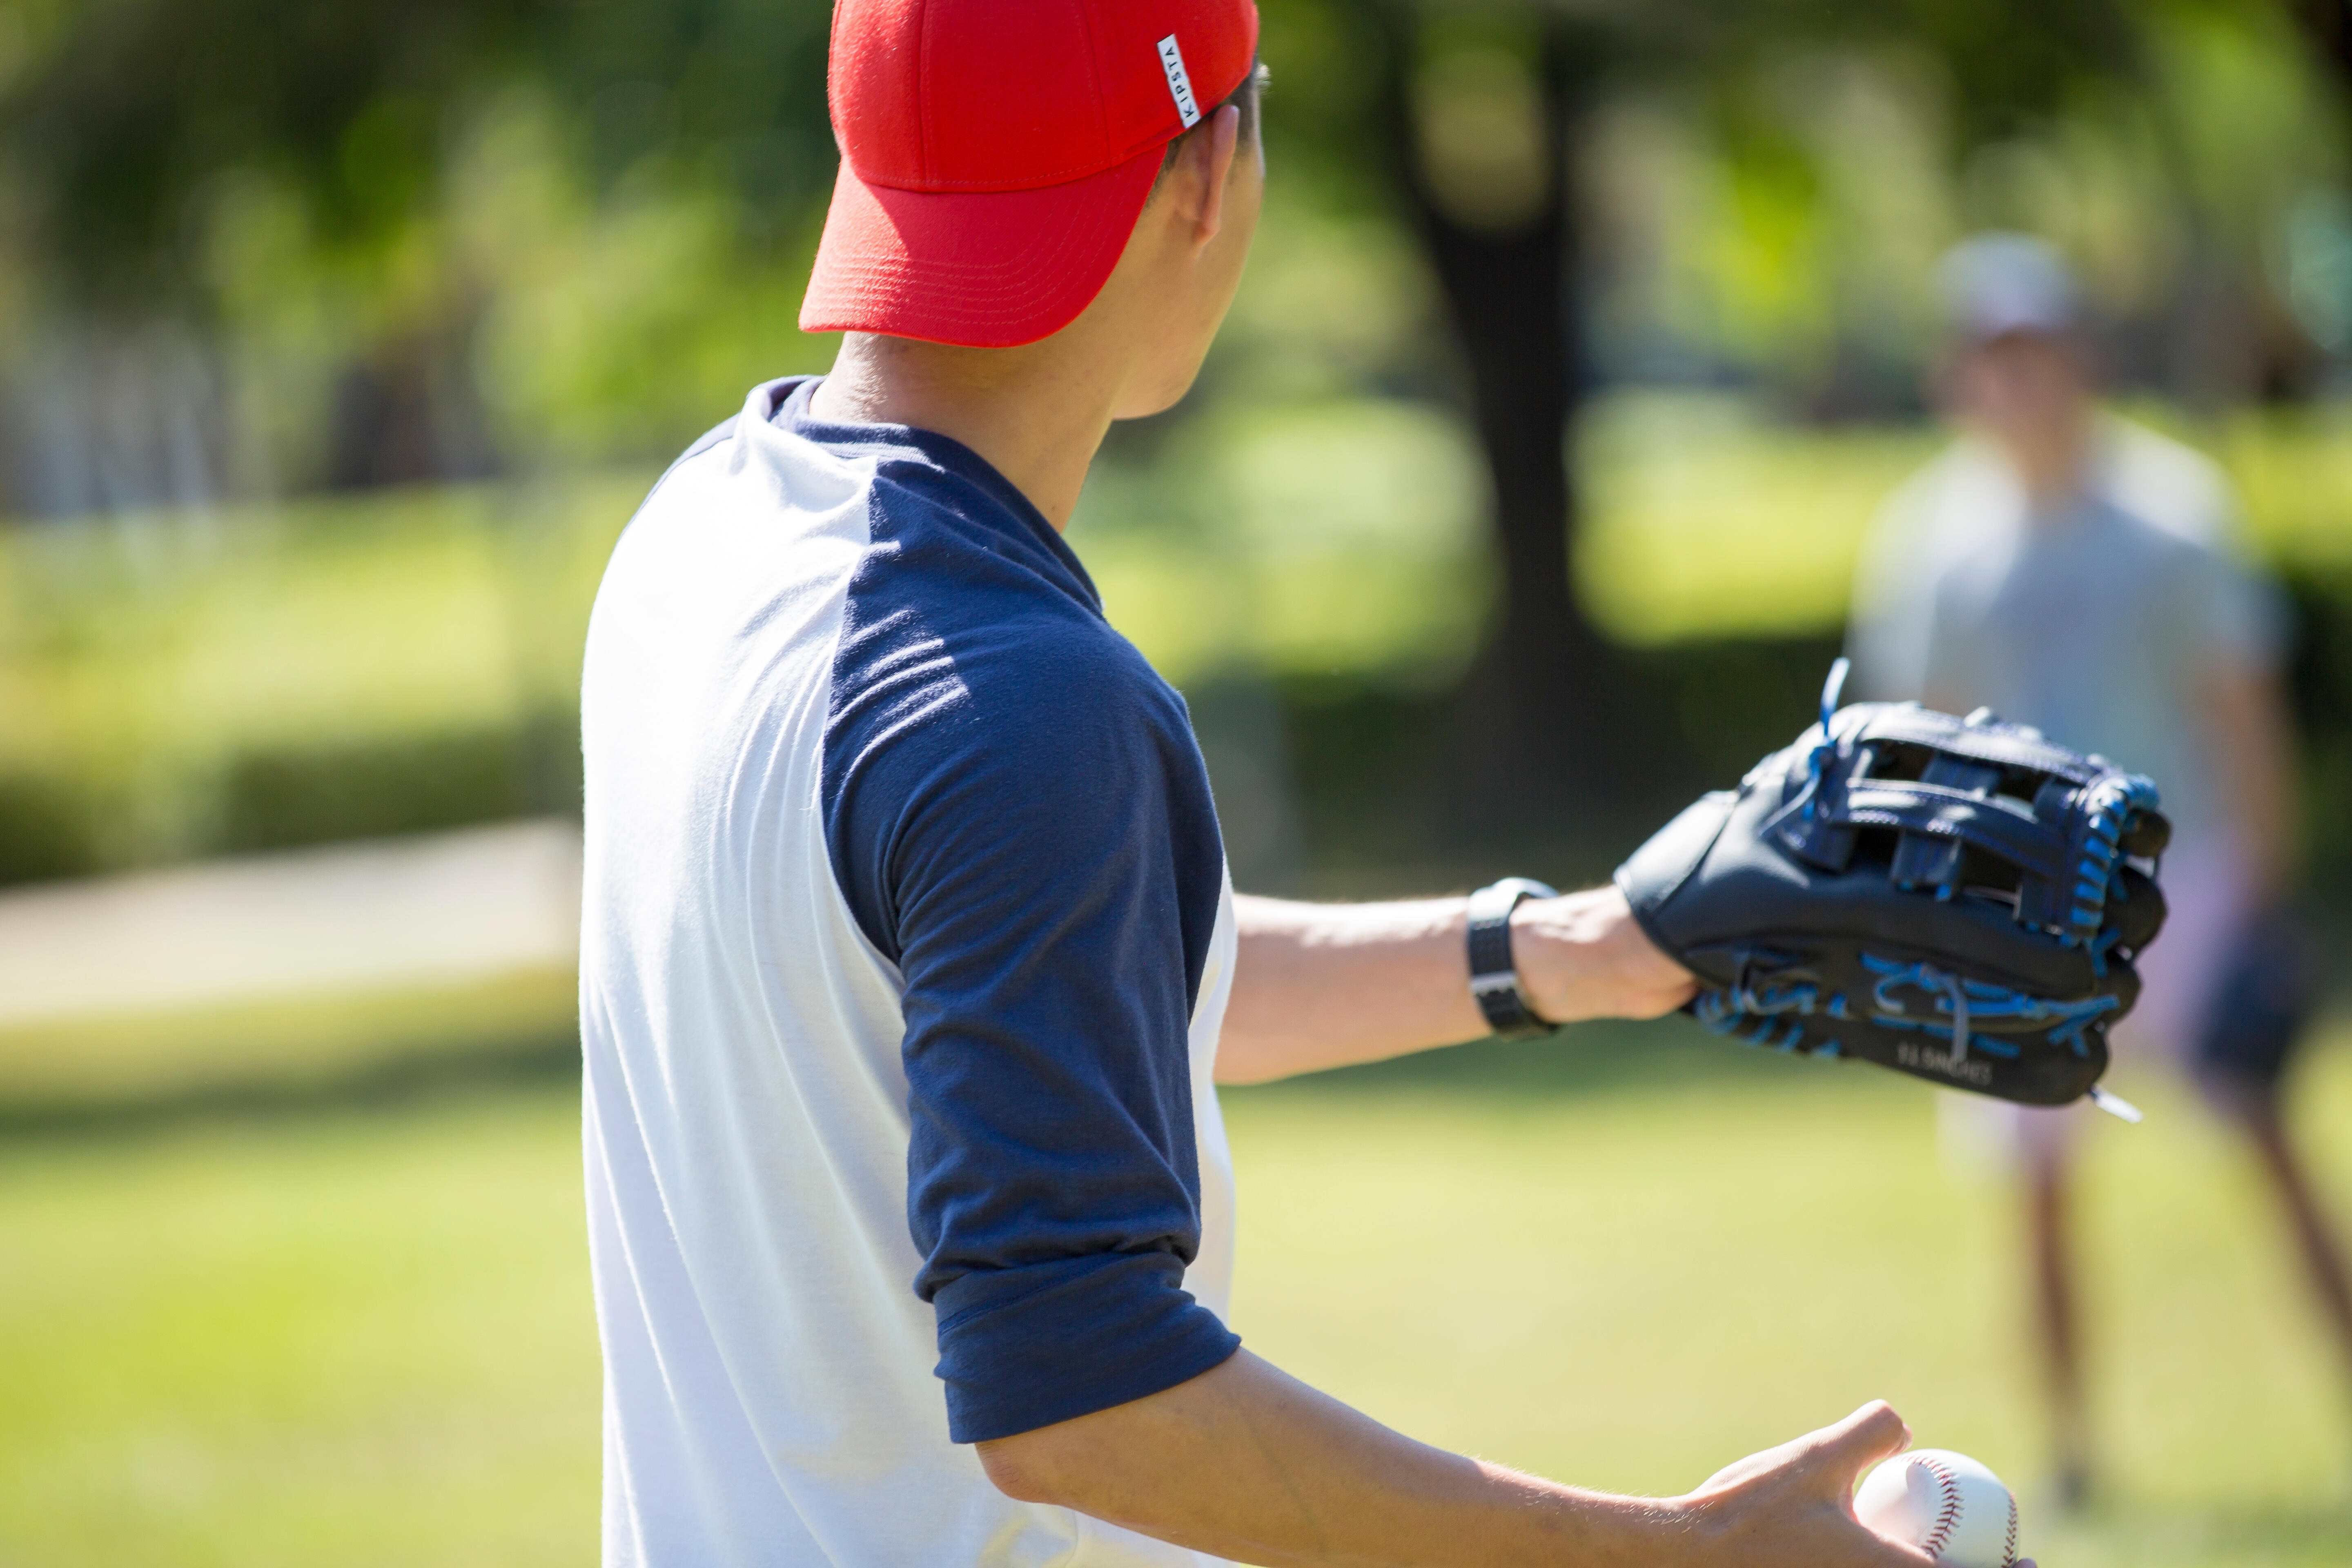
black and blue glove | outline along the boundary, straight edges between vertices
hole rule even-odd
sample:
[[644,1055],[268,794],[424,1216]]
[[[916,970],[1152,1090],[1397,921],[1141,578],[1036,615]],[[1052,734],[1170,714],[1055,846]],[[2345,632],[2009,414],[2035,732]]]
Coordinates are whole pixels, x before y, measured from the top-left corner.
[[1824,692],[1821,724],[1754,767],[1737,790],[1706,795],[1633,854],[1614,877],[1645,933],[1702,982],[1688,1009],[1711,1028],[1764,1047],[1867,1060],[1943,1085],[2034,1105],[2064,1105],[2088,1093],[2128,1112],[2095,1089],[2109,1060],[2105,1032],[2137,999],[2137,959],[2161,929],[2166,907],[2154,879],[2169,831],[2152,783],[1981,710],[1963,720],[1910,704],[1834,705],[1845,668],[1841,659]]

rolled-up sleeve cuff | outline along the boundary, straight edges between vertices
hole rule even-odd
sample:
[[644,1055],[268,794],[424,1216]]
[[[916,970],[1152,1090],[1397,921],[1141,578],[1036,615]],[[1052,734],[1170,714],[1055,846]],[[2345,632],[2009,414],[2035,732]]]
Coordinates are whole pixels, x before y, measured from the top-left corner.
[[1241,1341],[1181,1286],[1182,1263],[1171,1254],[1154,1253],[1105,1255],[965,1275],[938,1290],[940,1360],[936,1371],[945,1384],[950,1437],[957,1443],[974,1443],[1013,1435],[1148,1396],[1199,1375],[1229,1359]]

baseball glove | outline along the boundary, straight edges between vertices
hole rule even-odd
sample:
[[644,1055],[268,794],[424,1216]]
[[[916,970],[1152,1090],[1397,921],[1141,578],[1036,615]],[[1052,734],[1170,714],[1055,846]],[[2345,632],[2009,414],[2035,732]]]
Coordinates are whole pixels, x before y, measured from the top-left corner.
[[1907,703],[1835,706],[1847,662],[1839,659],[1824,689],[1821,723],[1752,769],[1737,790],[1706,795],[1638,849],[1614,875],[1644,931],[1702,982],[1687,1009],[1713,1030],[1779,1050],[1862,1058],[1943,1085],[2034,1105],[2063,1105],[2087,1094],[2134,1120],[2137,1113],[2095,1088],[2108,1061],[2106,1031],[2137,999],[2136,960],[2165,920],[2155,865],[2170,834],[2152,783],[1981,710],[1962,720]]

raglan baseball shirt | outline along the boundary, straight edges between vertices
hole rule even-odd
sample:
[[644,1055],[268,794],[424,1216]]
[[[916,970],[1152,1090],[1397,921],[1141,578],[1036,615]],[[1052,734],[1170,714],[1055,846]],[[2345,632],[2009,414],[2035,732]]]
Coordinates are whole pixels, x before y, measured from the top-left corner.
[[582,958],[584,1142],[591,1251],[605,1367],[604,1552],[607,1565],[1177,1564],[1203,1559],[1060,1510],[1013,1502],[990,1485],[970,1445],[1147,1396],[1228,1358],[1232,1176],[1210,1076],[1236,949],[1232,899],[1206,776],[1181,699],[1107,623],[1085,569],[1044,516],[971,450],[926,431],[813,420],[810,379],[757,387],[738,416],[688,450],[655,489],[618,542],[593,611],[583,671],[586,868]]

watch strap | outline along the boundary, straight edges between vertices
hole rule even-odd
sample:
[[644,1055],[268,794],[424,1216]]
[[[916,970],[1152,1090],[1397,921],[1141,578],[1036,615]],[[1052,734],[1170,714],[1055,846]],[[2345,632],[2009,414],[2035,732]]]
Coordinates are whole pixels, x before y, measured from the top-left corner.
[[1506,1038],[1524,1038],[1550,1034],[1557,1026],[1538,1016],[1527,1003],[1515,966],[1510,932],[1511,914],[1525,899],[1557,897],[1556,889],[1530,879],[1507,878],[1472,893],[1468,901],[1467,946],[1471,992],[1494,1035]]

